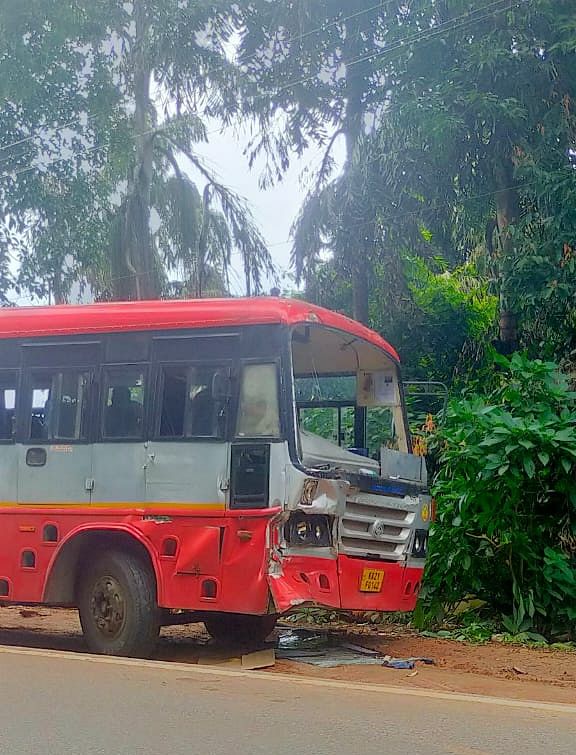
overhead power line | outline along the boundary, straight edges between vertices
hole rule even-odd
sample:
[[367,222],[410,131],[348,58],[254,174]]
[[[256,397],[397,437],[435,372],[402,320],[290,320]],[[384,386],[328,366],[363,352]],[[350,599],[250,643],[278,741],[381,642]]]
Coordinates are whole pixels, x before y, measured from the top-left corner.
[[[337,26],[373,12],[377,10],[381,10],[390,6],[398,2],[398,0],[390,0],[387,2],[381,2],[368,8],[361,10],[347,16],[335,16],[320,26],[302,34],[284,40],[280,40],[282,44],[289,45],[302,41],[317,34],[323,33],[328,29]],[[0,152],[6,151],[34,140],[40,135],[40,131],[25,137],[21,138],[6,145],[0,145]],[[78,124],[78,118],[59,126],[45,126],[56,132],[72,127]],[[261,53],[254,53],[245,57],[241,57],[238,61],[239,65],[244,65],[248,61],[258,57]],[[98,117],[98,113],[87,117],[89,121]]]
[[[357,58],[345,63],[347,69],[366,62],[382,58],[410,44],[430,41],[443,34],[486,19],[509,9],[511,0],[494,0],[494,2],[455,17],[444,22],[435,27],[411,34],[397,40],[391,45],[375,53]],[[112,142],[108,141],[76,153],[66,158],[56,158],[42,166],[27,166],[14,171],[8,170],[0,174],[0,179],[7,177],[14,177],[64,161],[73,159],[103,149]],[[379,4],[342,18],[335,18],[326,25],[289,40],[293,42],[311,35],[322,32],[325,28],[342,23],[378,9],[390,6],[392,2]],[[284,91],[316,79],[322,70],[314,74],[301,78],[258,96],[254,100],[267,99]],[[180,119],[176,119],[137,135],[138,138],[160,132],[172,127]],[[39,134],[34,134],[5,146],[0,147],[0,151],[9,149],[37,138]],[[187,118],[202,117],[197,113],[187,113],[180,117],[183,121]],[[54,130],[58,131],[73,126],[76,122],[70,122]],[[207,132],[207,136],[222,131],[218,128]],[[478,15],[489,9],[494,9],[490,14]],[[98,116],[92,115],[90,121]],[[256,53],[249,58],[257,57]]]

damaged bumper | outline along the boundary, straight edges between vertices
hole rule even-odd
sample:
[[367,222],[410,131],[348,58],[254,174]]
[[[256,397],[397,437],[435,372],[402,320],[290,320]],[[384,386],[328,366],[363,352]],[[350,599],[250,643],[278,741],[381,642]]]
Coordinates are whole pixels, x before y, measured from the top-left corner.
[[303,605],[309,605],[358,611],[411,611],[415,607],[420,589],[423,568],[397,563],[388,563],[339,555],[336,559],[315,558],[310,556],[285,556],[277,566],[276,573],[271,573],[268,578],[270,590],[277,610],[281,614]]

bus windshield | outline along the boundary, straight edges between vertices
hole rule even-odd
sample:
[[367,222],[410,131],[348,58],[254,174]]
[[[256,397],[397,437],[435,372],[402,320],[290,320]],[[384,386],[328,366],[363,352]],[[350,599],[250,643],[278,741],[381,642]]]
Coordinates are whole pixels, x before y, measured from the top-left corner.
[[356,471],[359,466],[372,473],[379,471],[381,448],[407,452],[407,440],[399,386],[397,366],[387,354],[373,345],[344,333],[317,326],[296,329],[293,338],[294,389],[302,460],[306,466],[340,467]]

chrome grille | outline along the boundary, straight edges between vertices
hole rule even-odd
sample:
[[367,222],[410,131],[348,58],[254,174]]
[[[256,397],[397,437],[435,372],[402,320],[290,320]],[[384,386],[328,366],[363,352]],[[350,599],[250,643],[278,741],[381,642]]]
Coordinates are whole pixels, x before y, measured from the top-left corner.
[[365,493],[358,493],[348,497],[344,514],[340,523],[340,552],[352,556],[375,557],[387,560],[404,560],[409,547],[412,529],[419,509],[419,501],[417,497],[399,497],[374,495]]

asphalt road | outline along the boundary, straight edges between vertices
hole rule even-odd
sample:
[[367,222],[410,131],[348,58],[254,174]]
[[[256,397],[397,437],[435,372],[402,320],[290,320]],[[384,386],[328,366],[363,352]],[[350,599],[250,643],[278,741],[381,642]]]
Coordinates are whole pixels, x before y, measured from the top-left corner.
[[400,696],[386,692],[309,685],[272,676],[265,679],[247,674],[200,673],[177,664],[171,669],[162,664],[126,665],[91,661],[80,656],[70,658],[0,649],[0,754],[5,755],[217,755],[296,755],[303,752],[312,755],[478,755],[520,752],[524,755],[563,755],[575,751],[576,714],[420,697]]

